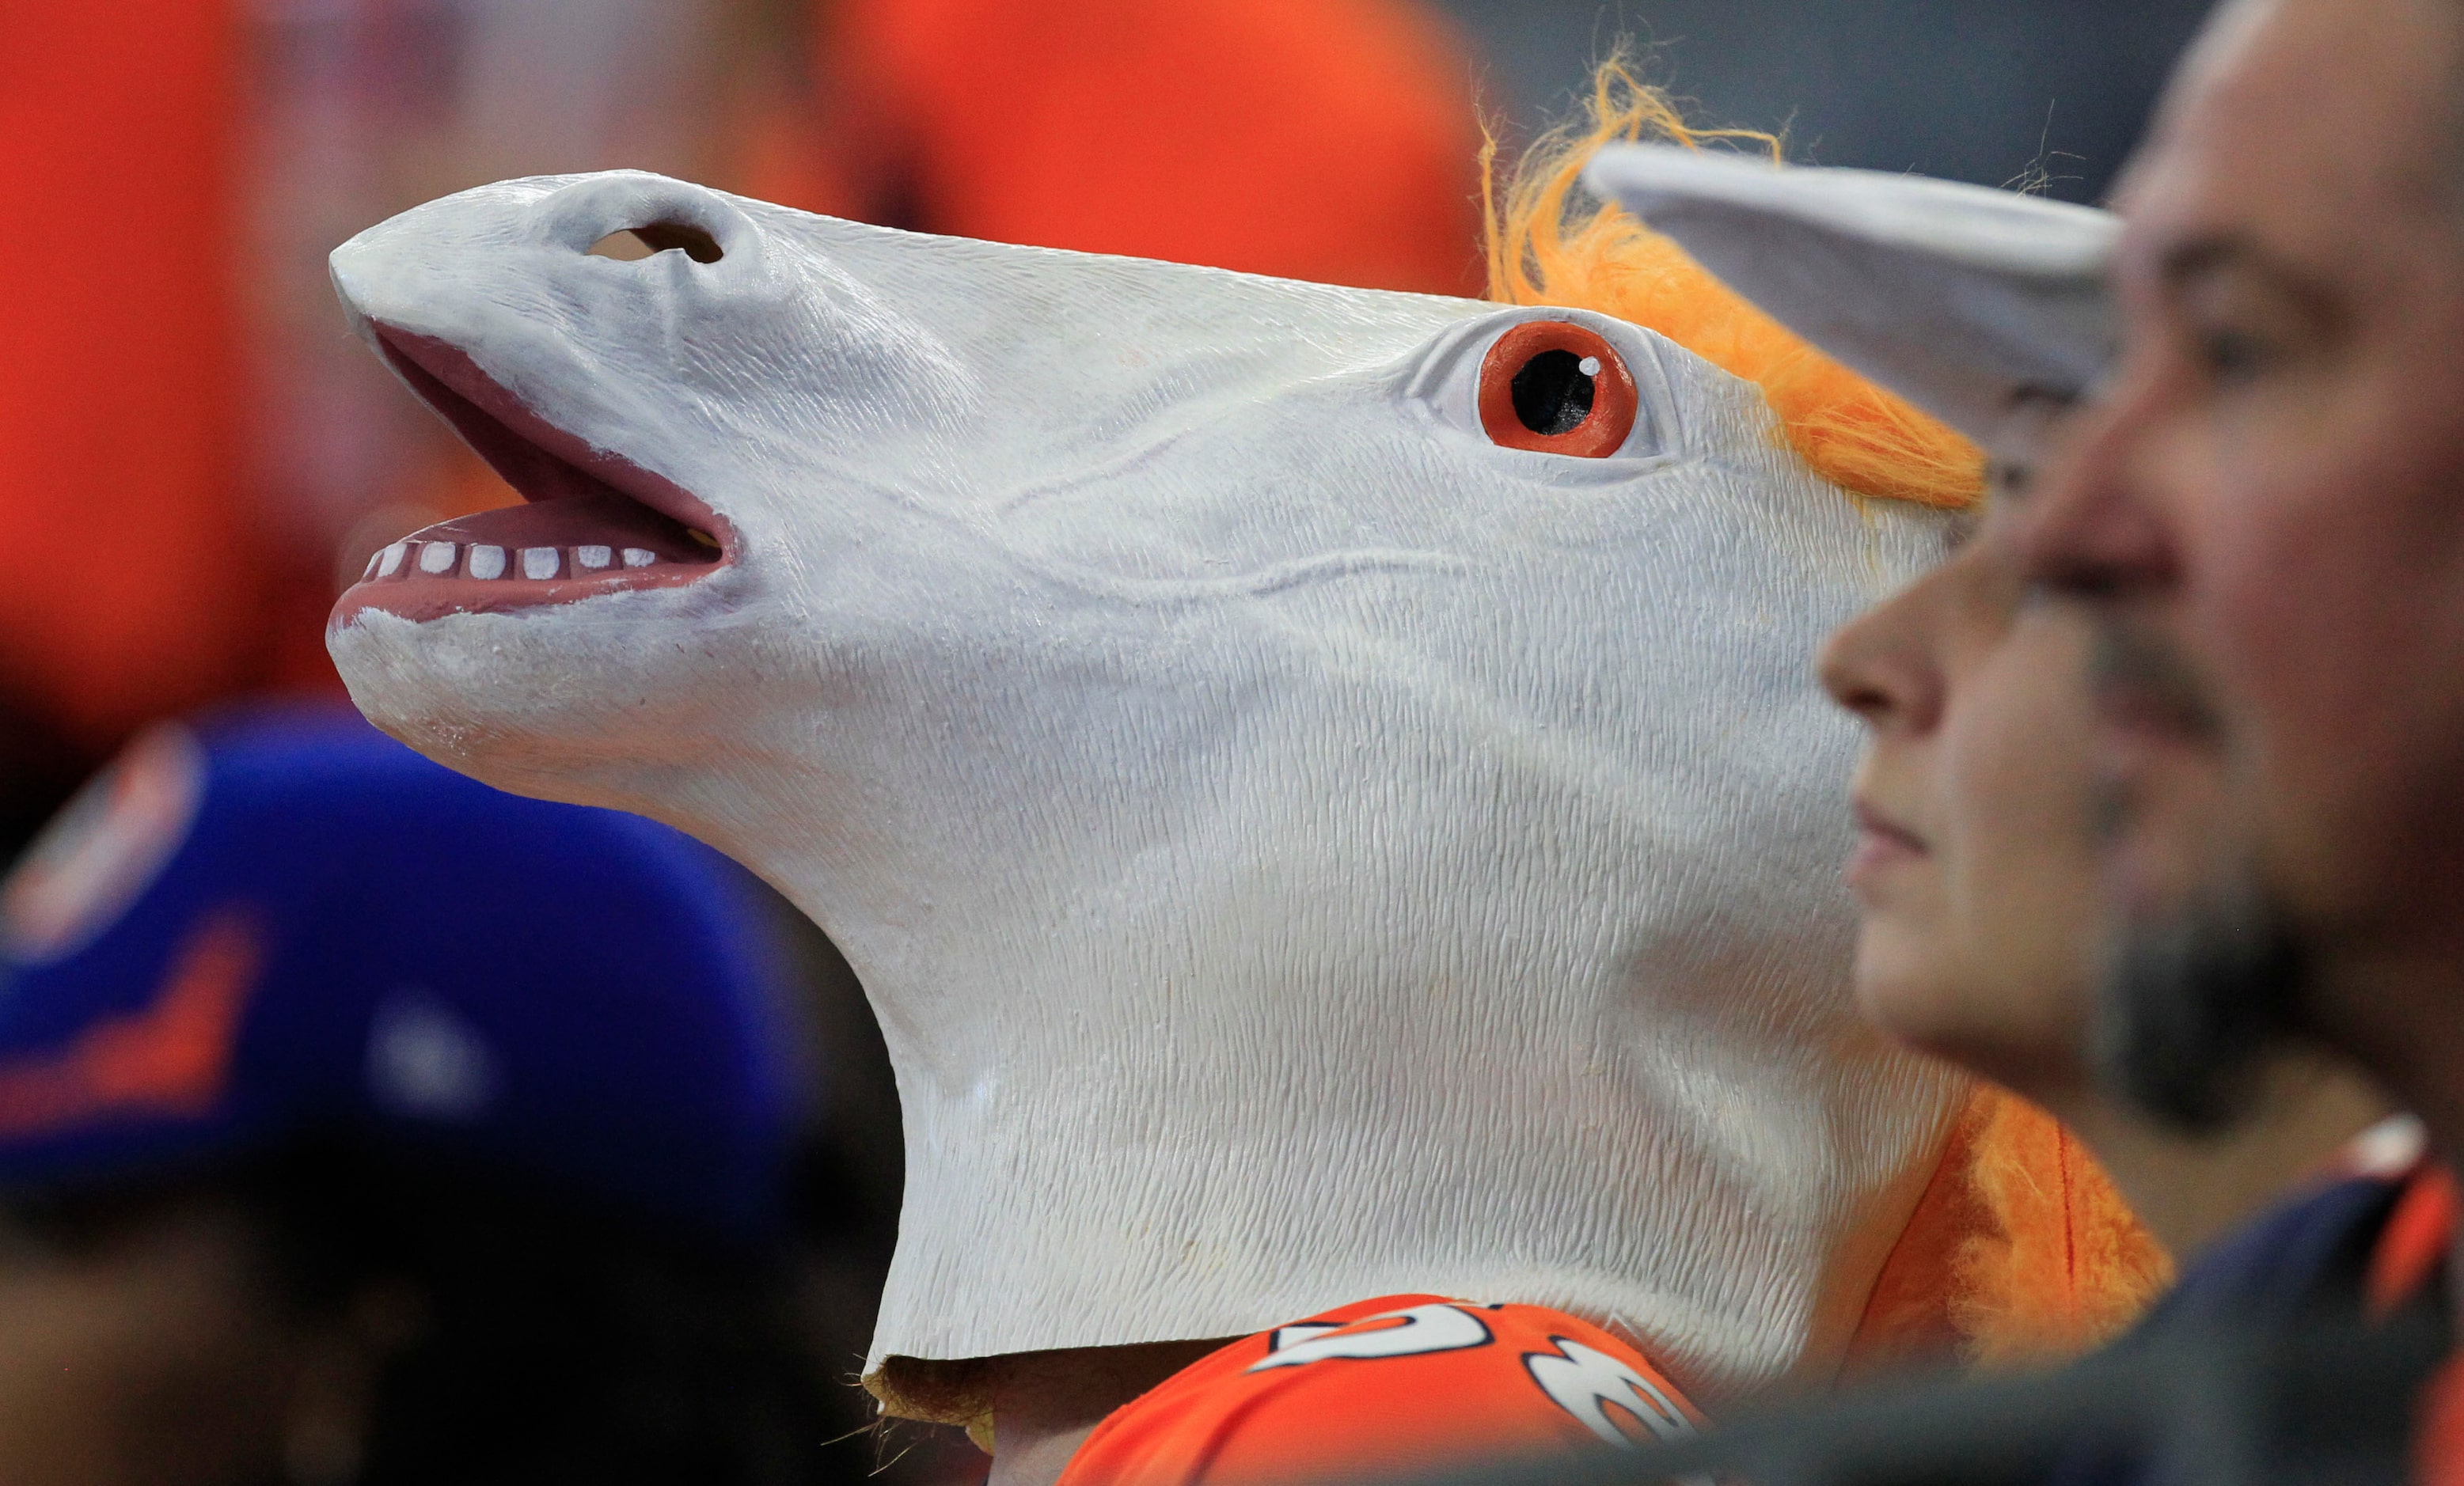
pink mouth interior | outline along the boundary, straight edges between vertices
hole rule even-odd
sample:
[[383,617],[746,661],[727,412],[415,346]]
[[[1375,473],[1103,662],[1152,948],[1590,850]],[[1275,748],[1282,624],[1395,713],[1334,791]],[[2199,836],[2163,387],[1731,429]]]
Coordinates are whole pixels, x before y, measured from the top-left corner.
[[378,336],[387,361],[520,495],[525,504],[458,517],[422,530],[374,554],[361,580],[342,595],[334,613],[336,623],[371,608],[416,620],[556,604],[623,590],[678,585],[703,578],[733,560],[733,533],[698,497],[545,423],[450,344],[381,325]]

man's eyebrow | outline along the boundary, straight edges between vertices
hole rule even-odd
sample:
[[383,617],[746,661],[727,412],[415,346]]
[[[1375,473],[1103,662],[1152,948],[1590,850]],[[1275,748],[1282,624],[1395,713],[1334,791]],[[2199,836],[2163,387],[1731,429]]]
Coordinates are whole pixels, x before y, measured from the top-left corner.
[[2230,269],[2251,267],[2272,273],[2267,256],[2248,239],[2238,234],[2218,234],[2193,238],[2169,248],[2159,260],[2159,275],[2167,285],[2178,286],[2187,281],[2204,278]]
[[2246,274],[2274,290],[2315,310],[2322,310],[2331,298],[2325,288],[2310,274],[2241,233],[2218,233],[2191,238],[2167,250],[2158,260],[2158,274],[2167,291],[2173,294],[2230,273]]
[[2235,281],[2262,290],[2279,304],[2293,309],[2321,328],[2343,320],[2349,312],[2336,287],[2243,234],[2223,232],[2188,239],[2165,251],[2156,262],[2162,294],[2179,303],[2221,281]]

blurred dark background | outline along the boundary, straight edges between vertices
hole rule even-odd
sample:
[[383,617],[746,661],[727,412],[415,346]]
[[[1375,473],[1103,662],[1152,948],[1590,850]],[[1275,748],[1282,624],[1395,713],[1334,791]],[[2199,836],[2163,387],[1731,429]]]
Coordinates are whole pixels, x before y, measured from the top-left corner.
[[1440,0],[1470,36],[1495,98],[1518,131],[1562,116],[1596,56],[1623,36],[1648,47],[1650,77],[1700,101],[1703,121],[1786,132],[1793,157],[1814,164],[1910,171],[1994,186],[2042,178],[2049,195],[2099,203],[2136,138],[2167,72],[2208,10],[2207,0],[1626,0],[1605,7],[1593,0]]

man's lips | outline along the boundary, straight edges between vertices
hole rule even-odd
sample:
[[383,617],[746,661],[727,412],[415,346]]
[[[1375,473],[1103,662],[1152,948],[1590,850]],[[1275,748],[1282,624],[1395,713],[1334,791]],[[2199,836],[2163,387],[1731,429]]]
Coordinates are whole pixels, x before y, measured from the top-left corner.
[[2211,713],[2202,705],[2182,696],[2128,685],[2107,684],[2098,688],[2095,697],[2097,718],[2108,731],[2149,743],[2202,747],[2213,741],[2216,731]]
[[1887,817],[1868,801],[1858,800],[1853,808],[1859,837],[1845,868],[1843,876],[1851,889],[1861,891],[1875,885],[1882,874],[1930,855],[1930,848],[1920,836]]
[[2220,723],[2200,672],[2169,636],[2144,621],[2115,618],[2098,625],[2091,664],[2093,689],[2099,720],[2108,732],[2130,737],[2145,746],[2208,746],[2220,736]]
[[525,504],[473,514],[425,529],[374,554],[362,579],[339,600],[331,623],[341,625],[372,608],[413,620],[558,604],[631,589],[673,586],[700,579],[735,560],[732,528],[702,501],[670,482],[555,427],[488,376],[461,350],[436,339],[379,325],[381,349],[397,373],[524,497]]

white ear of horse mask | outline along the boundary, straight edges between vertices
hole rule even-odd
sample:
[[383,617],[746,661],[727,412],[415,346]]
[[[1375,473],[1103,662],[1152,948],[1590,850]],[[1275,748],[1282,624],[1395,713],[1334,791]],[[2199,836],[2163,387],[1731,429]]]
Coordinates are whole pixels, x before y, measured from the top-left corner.
[[[449,525],[385,553],[336,611],[331,649],[367,715],[430,755],[507,789],[656,816],[750,863],[823,925],[863,976],[896,1063],[909,1148],[906,1208],[869,1365],[1243,1334],[1335,1304],[1406,1290],[1549,1304],[1631,1325],[1692,1386],[1717,1394],[1834,1358],[1937,1155],[1959,1085],[1864,1031],[1847,998],[1850,920],[1837,884],[1854,729],[1809,683],[1822,634],[1940,553],[1942,524],[1924,511],[1851,501],[1787,454],[1758,391],[1653,335],[1598,316],[1291,283],[1195,268],[902,234],[626,174],[506,182],[429,204],[339,249],[333,275],[359,329],[538,503]],[[1483,359],[1517,325],[1569,323],[1634,381],[1634,429],[1601,459],[1501,448],[1483,430]],[[676,249],[625,263],[584,251],[624,228]]]
[[1599,149],[1584,172],[1589,186],[1679,242],[1699,263],[1815,345],[1946,421],[2010,464],[2032,463],[2050,418],[2091,389],[2112,361],[2119,332],[2104,275],[2122,223],[2110,212],[1969,185],[1857,169],[1794,167],[1664,145],[1618,144]]

